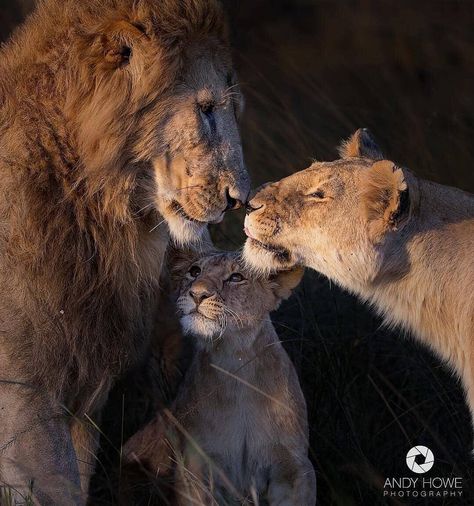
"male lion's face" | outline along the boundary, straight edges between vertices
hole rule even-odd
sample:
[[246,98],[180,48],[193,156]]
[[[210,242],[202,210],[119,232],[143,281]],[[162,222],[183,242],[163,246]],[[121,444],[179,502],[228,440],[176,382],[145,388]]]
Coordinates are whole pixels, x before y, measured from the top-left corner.
[[269,312],[277,308],[281,300],[289,296],[302,277],[302,270],[282,272],[269,277],[257,276],[246,268],[238,254],[233,252],[227,253],[209,253],[201,258],[187,260],[179,264],[175,271],[178,281],[178,294],[177,305],[181,323],[185,332],[211,340],[226,335],[231,338],[253,339],[255,333],[262,325]]
[[409,205],[408,191],[404,171],[388,160],[382,160],[382,155],[373,149],[375,145],[366,130],[360,130],[343,146],[343,159],[325,163],[315,163],[309,168],[266,186],[258,192],[248,205],[245,228],[248,238],[243,252],[247,263],[263,272],[300,265],[311,267],[349,288],[353,288],[359,283],[369,281],[376,274],[384,241],[389,234],[402,227],[407,220]]
[[68,79],[67,111],[76,126],[79,143],[80,156],[91,174],[99,172],[99,186],[104,178],[118,170],[131,178],[130,191],[137,186],[140,199],[134,204],[138,211],[156,209],[167,224],[174,239],[181,244],[200,238],[206,224],[220,222],[226,210],[236,208],[246,201],[249,190],[249,179],[244,165],[237,121],[242,102],[225,37],[225,28],[220,7],[215,0],[171,2],[120,0],[116,7],[114,2],[103,2],[84,10],[84,19],[77,20],[78,40],[70,54],[73,69]]
[[241,98],[230,67],[225,59],[216,55],[212,57],[194,50],[189,56],[189,62],[183,80],[174,87],[174,95],[170,100],[170,116],[163,129],[163,141],[166,146],[164,152],[153,160],[158,193],[156,201],[160,212],[166,220],[174,238],[181,242],[186,242],[198,236],[207,222],[216,223],[222,221],[225,211],[239,207],[248,198],[249,182],[243,159],[237,121]]

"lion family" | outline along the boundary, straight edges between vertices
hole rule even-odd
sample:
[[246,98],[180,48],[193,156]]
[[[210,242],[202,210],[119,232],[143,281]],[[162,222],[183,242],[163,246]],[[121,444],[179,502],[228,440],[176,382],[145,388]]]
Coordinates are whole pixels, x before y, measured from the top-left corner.
[[[0,287],[0,372],[0,478],[14,498],[29,496],[36,504],[84,504],[96,457],[101,413],[115,380],[137,364],[146,367],[155,332],[160,337],[154,323],[160,308],[160,280],[165,275],[164,260],[170,241],[184,247],[205,242],[207,223],[220,223],[225,212],[247,203],[250,187],[237,128],[242,102],[230,55],[226,23],[218,0],[89,0],[44,0],[0,52]],[[389,323],[403,326],[440,355],[461,380],[474,418],[474,263],[474,196],[423,180],[384,157],[367,130],[358,130],[340,149],[341,159],[328,163],[314,163],[311,167],[261,189],[247,204],[243,260],[207,253],[198,261],[220,258],[213,274],[222,286],[208,295],[200,277],[208,264],[191,265],[180,285],[183,291],[178,305],[184,330],[194,335],[199,346],[171,417],[177,421],[199,393],[185,386],[192,377],[201,385],[219,376],[223,396],[185,417],[188,429],[228,472],[221,473],[206,460],[206,478],[234,497],[256,502],[260,492],[275,504],[314,504],[314,472],[307,458],[305,404],[291,363],[276,338],[267,314],[296,286],[301,266],[315,269],[374,306]],[[175,477],[183,498],[193,487],[178,465]],[[262,360],[252,360],[248,370],[234,367],[237,360],[264,349]],[[219,419],[228,437],[209,440],[207,431]],[[245,423],[258,416],[268,431],[244,432]],[[136,435],[141,445],[149,434],[164,433],[158,416],[152,428]],[[202,471],[205,452],[181,455]],[[238,269],[222,279],[229,262],[237,262]],[[255,293],[246,292],[246,283],[259,285]],[[240,455],[239,466],[225,451]],[[218,414],[210,419],[212,406],[219,406]],[[224,412],[241,419],[226,420]],[[200,285],[201,296],[191,288]]]

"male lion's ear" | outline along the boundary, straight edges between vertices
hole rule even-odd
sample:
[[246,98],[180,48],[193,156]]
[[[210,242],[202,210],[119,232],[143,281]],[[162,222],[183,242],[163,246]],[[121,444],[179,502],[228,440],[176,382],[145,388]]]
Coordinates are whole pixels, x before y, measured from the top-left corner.
[[364,175],[365,179],[365,186],[362,195],[362,202],[367,220],[369,224],[369,233],[372,239],[376,241],[380,240],[384,233],[390,230],[397,230],[408,218],[410,206],[410,199],[408,186],[406,182],[403,170],[392,162],[387,160],[375,162],[370,169]]
[[338,150],[340,157],[344,159],[357,157],[362,158],[368,158],[374,160],[380,160],[383,158],[383,154],[377,144],[372,137],[370,131],[366,128],[360,128],[347,140],[343,141]]
[[122,67],[129,64],[132,57],[133,49],[133,43],[139,38],[145,35],[140,26],[131,23],[124,20],[120,20],[109,24],[103,29],[100,38],[100,43],[102,47],[102,51],[106,64],[116,68]]
[[296,267],[290,270],[281,271],[271,276],[270,279],[272,281],[272,285],[273,291],[278,300],[284,300],[290,297],[292,290],[298,286],[303,276],[304,272],[304,267]]

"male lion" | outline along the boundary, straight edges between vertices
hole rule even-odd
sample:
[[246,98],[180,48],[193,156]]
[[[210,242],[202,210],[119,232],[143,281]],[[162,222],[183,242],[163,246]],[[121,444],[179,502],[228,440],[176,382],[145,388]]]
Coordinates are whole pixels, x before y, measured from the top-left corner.
[[144,353],[149,338],[163,255],[170,235],[180,244],[199,239],[208,222],[219,222],[226,210],[236,207],[247,198],[249,183],[243,162],[237,123],[241,99],[230,59],[223,13],[216,0],[44,0],[0,53],[0,219],[0,323],[0,475],[3,483],[43,504],[78,504],[84,500],[78,490],[82,474],[82,490],[86,492],[95,452],[95,436],[80,422],[84,416],[96,418],[115,379]]
[[[315,475],[308,457],[308,435],[306,405],[294,367],[280,342],[270,319],[269,312],[277,308],[283,299],[287,299],[301,280],[303,269],[280,272],[267,278],[256,276],[244,266],[237,253],[230,252],[213,252],[175,264],[174,271],[178,279],[177,308],[183,331],[191,337],[196,349],[193,359],[179,390],[173,412],[166,425],[161,415],[130,439],[125,448],[130,460],[136,459],[145,466],[153,476],[170,468],[174,473],[177,504],[184,506],[203,504],[214,506],[236,504],[259,504],[258,498],[267,500],[269,505],[315,506],[316,498]],[[171,426],[166,443],[163,436],[167,425]]]
[[248,239],[245,246],[245,257],[248,263],[261,270],[288,268],[296,264],[306,265],[315,269],[375,306],[390,324],[399,324],[409,330],[446,360],[462,380],[473,419],[474,413],[474,196],[459,190],[419,179],[411,172],[383,158],[379,149],[366,130],[359,130],[341,148],[342,159],[328,163],[315,163],[309,168],[263,188],[250,202],[245,223]]

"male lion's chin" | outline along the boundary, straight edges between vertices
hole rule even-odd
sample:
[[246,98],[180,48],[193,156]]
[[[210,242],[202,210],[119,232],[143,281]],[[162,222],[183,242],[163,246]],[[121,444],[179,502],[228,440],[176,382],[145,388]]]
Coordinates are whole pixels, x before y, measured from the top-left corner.
[[200,337],[210,341],[221,334],[222,330],[219,324],[213,320],[209,319],[198,313],[190,313],[192,314],[185,315],[180,318],[181,327],[186,335],[192,335]]
[[195,244],[201,242],[206,230],[206,223],[189,220],[180,216],[174,214],[166,218],[171,237],[177,245],[182,246],[190,244]]
[[252,238],[248,238],[245,243],[243,251],[243,257],[246,264],[249,268],[259,273],[265,274],[284,269],[289,269],[295,266],[296,263],[291,253],[286,248],[269,245]]

